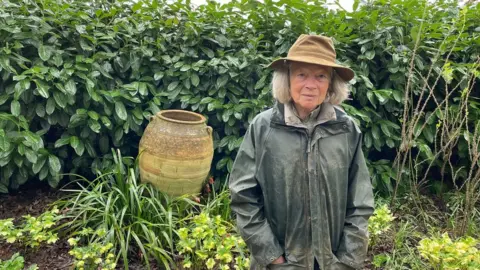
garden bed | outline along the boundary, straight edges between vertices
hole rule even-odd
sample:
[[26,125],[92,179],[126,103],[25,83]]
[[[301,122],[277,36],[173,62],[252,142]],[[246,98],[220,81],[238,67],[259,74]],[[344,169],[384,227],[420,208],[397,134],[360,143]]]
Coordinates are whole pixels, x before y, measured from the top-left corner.
[[[30,183],[17,192],[10,194],[0,194],[0,219],[15,218],[15,220],[20,220],[25,215],[29,214],[33,216],[38,216],[46,210],[51,202],[52,203],[62,195],[59,191],[53,190],[46,185],[36,185]],[[0,240],[0,259],[5,260],[9,259],[12,255],[18,252],[25,258],[25,265],[37,264],[40,269],[69,269],[72,263],[72,259],[68,252],[70,249],[65,239],[60,238],[55,244],[41,246],[38,250],[33,250],[20,245],[16,243],[10,244]]]
[[[46,183],[29,183],[16,192],[9,194],[0,194],[0,220],[3,219],[13,218],[17,221],[21,220],[24,215],[38,216],[50,208],[49,205],[67,194],[66,193],[49,187]],[[72,249],[67,242],[68,237],[64,235],[59,235],[59,240],[53,244],[44,244],[36,250],[28,248],[21,244],[17,243],[10,244],[4,241],[0,240],[0,260],[8,260],[17,252],[25,258],[25,267],[36,264],[40,270],[44,269],[49,270],[72,269],[73,261],[73,257],[67,253]],[[144,267],[138,260],[132,260],[129,264],[129,269],[144,269]],[[151,262],[151,270],[158,269],[155,262]],[[120,262],[116,269],[124,269]]]
[[[425,239],[431,226],[438,227],[438,231],[452,231],[452,228],[446,228],[447,219],[444,212],[448,212],[444,204],[439,204],[439,201],[422,196],[414,199],[421,203],[422,210],[416,208],[417,204],[413,203],[414,197],[408,196],[404,198],[399,198],[396,208],[398,210],[393,221],[381,220],[390,214],[381,215],[379,211],[379,220],[372,220],[371,223],[388,225],[391,229],[377,236],[371,235],[370,251],[364,269],[417,269],[427,266],[421,258],[417,249],[421,244],[420,240]],[[38,216],[51,209],[50,204],[69,194],[62,191],[54,190],[45,185],[29,184],[15,193],[8,195],[0,194],[0,219],[14,218],[17,224],[24,215]],[[41,269],[73,269],[75,261],[68,253],[72,249],[67,240],[69,236],[62,234],[62,230],[59,230],[59,239],[56,243],[51,245],[43,244],[36,250],[28,248],[18,243],[10,244],[0,240],[0,260],[7,260],[17,252],[24,257],[26,267],[35,264]],[[128,269],[146,269],[145,262],[141,262],[142,253],[136,251],[136,247],[131,246]],[[205,206],[213,216],[219,214],[230,216],[229,205],[210,202],[210,206]],[[184,269],[183,255],[175,254],[173,258],[177,269]],[[151,257],[150,264],[150,269],[159,269],[159,263]],[[188,228],[191,234],[195,231],[193,227],[202,225],[200,221],[196,226],[195,218]],[[181,237],[174,243],[180,247],[186,244]],[[227,198],[226,193],[213,196],[218,200]],[[123,269],[122,258],[120,258],[115,269]],[[193,270],[207,268],[197,268],[205,263],[197,261]],[[378,198],[380,205],[386,205],[385,199]],[[450,204],[454,203],[455,199],[450,199]],[[464,269],[477,269],[470,266]],[[190,235],[185,239],[194,237]],[[466,241],[459,245],[465,245]],[[72,195],[76,190],[72,190]]]
[[[38,216],[48,209],[50,204],[64,196],[64,192],[52,189],[45,185],[35,185],[30,184],[18,192],[10,194],[0,194],[0,219],[13,218],[19,220],[25,215],[29,214],[33,216]],[[71,248],[68,244],[66,236],[60,236],[60,238],[55,244],[47,245],[43,245],[37,250],[30,249],[18,244],[9,244],[4,241],[0,241],[0,259],[4,260],[8,259],[18,251],[25,259],[25,267],[35,263],[41,269],[71,269],[73,262],[72,257],[68,253]],[[390,246],[377,246],[374,253],[379,253],[388,252],[393,248]],[[369,258],[364,269],[373,269],[372,260],[373,255],[371,251]],[[137,262],[131,262],[128,269],[142,269],[142,265]],[[152,262],[152,269],[158,269],[154,262]],[[116,269],[123,269],[120,264]]]

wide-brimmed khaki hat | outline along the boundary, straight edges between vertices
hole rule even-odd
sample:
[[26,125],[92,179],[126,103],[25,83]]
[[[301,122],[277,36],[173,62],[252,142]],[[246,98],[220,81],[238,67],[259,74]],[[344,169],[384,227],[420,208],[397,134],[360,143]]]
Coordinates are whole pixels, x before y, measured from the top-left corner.
[[346,67],[336,63],[336,54],[332,40],[328,37],[317,35],[308,35],[302,34],[290,48],[287,57],[278,59],[272,62],[268,67],[275,69],[280,69],[285,66],[288,61],[302,62],[307,63],[333,67],[340,77],[347,81],[351,80],[354,76],[354,71]]

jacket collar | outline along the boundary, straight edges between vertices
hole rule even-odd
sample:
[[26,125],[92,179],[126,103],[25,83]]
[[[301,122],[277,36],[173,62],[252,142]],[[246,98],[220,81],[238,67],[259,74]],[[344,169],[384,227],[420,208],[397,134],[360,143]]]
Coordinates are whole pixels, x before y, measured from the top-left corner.
[[[320,124],[316,124],[317,126],[321,126],[323,132],[318,133],[314,134],[315,138],[319,136],[322,137],[326,137],[337,134],[351,131],[351,127],[347,124],[348,116],[341,107],[329,104],[333,109],[335,113],[335,118],[327,121]],[[290,126],[286,124],[285,119],[285,105],[277,101],[272,109],[272,115],[270,123],[270,126],[278,128],[288,129],[295,130],[308,130],[304,127]]]
[[316,108],[316,109],[312,111],[305,121],[301,120],[292,102],[288,102],[290,103],[284,104],[284,114],[285,124],[289,126],[301,127],[312,126],[316,126],[323,123],[327,122],[331,120],[335,120],[337,119],[334,107],[331,103],[323,103]]
[[[285,104],[276,101],[272,109],[272,113],[271,122],[275,124],[278,124],[286,126],[287,125],[285,119]],[[331,123],[329,122],[335,123],[342,122],[342,123],[346,121],[348,117],[341,107],[333,105],[329,103],[329,108],[325,110],[328,113],[334,112],[335,116],[330,119],[322,122],[326,123]],[[326,120],[326,118],[330,118],[331,117],[326,117],[321,120]],[[319,118],[321,118],[319,114]]]

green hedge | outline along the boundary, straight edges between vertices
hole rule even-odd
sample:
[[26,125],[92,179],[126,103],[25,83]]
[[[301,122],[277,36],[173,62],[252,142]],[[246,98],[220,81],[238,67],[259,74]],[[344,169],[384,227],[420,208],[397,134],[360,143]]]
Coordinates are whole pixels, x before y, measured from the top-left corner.
[[[404,94],[411,57],[418,37],[420,42],[414,61],[416,72],[411,76],[415,91],[411,98],[415,100],[421,94],[422,76],[426,76],[431,65],[435,74],[442,74],[448,47],[456,46],[451,56],[451,85],[457,85],[479,57],[479,4],[460,12],[454,1],[438,1],[424,9],[425,1],[372,1],[359,7],[356,0],[354,12],[328,10],[322,1],[286,1],[258,3],[252,0],[235,1],[222,5],[213,2],[194,8],[189,7],[191,1],[139,1],[135,5],[124,1],[97,1],[27,0],[23,1],[3,0],[0,7],[0,191],[17,188],[29,179],[47,180],[53,186],[58,185],[62,173],[90,173],[111,164],[110,148],[118,148],[126,155],[136,155],[140,138],[150,116],[161,109],[180,108],[199,112],[208,117],[208,124],[214,128],[215,152],[212,175],[222,179],[230,169],[248,123],[259,112],[272,105],[270,90],[271,72],[263,67],[274,58],[284,55],[300,33],[324,34],[335,38],[338,58],[356,71],[351,100],[343,107],[358,120],[365,134],[364,143],[375,184],[384,191],[390,190],[394,174],[392,163],[400,141]],[[416,142],[419,155],[431,155],[438,117],[433,117]],[[470,113],[471,123],[480,116],[479,101],[472,100]],[[443,81],[437,84],[439,100],[447,83]],[[439,48],[440,61],[432,61]],[[428,112],[434,111],[434,104],[429,104]],[[475,93],[480,96],[477,83]],[[467,165],[460,162],[455,167]]]

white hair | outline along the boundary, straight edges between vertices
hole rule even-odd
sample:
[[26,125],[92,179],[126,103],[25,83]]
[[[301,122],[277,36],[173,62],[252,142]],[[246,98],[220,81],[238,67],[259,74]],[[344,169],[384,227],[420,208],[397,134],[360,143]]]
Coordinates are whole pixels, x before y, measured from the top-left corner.
[[[289,71],[289,67],[287,64],[284,68],[275,70],[273,75],[272,82],[272,91],[273,97],[281,103],[288,103],[291,99],[290,88]],[[330,103],[334,105],[339,105],[348,98],[349,94],[348,82],[343,79],[332,68],[332,73],[331,78],[329,83],[329,87],[325,101]]]

